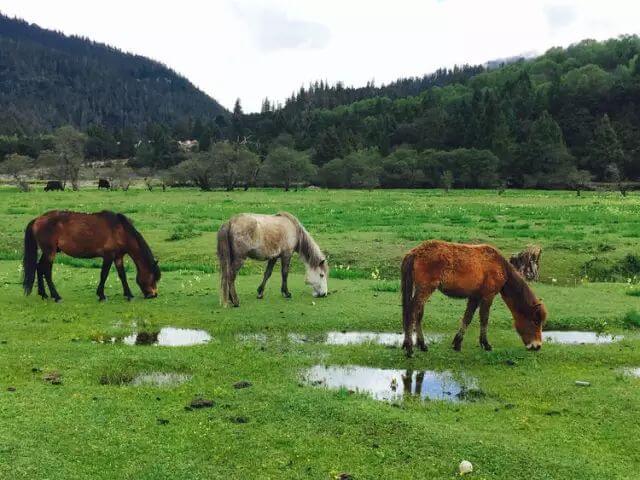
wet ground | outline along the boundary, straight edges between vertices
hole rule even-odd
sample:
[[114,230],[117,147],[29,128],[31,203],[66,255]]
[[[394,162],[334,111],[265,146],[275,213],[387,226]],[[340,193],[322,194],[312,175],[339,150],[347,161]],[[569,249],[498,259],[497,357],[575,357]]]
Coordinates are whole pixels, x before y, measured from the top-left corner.
[[608,344],[622,340],[623,336],[619,335],[601,334],[590,331],[543,331],[543,340],[548,342],[564,344]]
[[317,365],[303,372],[303,379],[308,385],[317,386],[333,389],[343,389],[360,393],[365,393],[378,400],[393,401],[412,396],[430,400],[460,401],[466,398],[469,391],[478,391],[475,379],[465,376],[455,376],[452,372],[446,371],[387,369],[351,365],[345,366],[331,366]]
[[210,334],[204,330],[178,328],[172,327],[165,327],[156,332],[136,332],[122,339],[123,343],[130,345],[140,345],[177,346],[189,346],[208,343],[212,338]]
[[132,386],[145,386],[168,387],[175,386],[189,381],[192,377],[191,375],[171,372],[150,372],[140,374],[134,377],[130,383]]

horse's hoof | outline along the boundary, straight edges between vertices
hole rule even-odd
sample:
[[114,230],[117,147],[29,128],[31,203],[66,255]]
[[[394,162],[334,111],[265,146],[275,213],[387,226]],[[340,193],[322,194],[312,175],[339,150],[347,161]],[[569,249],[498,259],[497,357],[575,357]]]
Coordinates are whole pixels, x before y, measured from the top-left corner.
[[462,338],[455,336],[453,341],[452,344],[454,350],[459,352],[460,350],[461,352],[462,342]]
[[287,299],[288,299],[292,298],[292,294],[289,292],[282,292],[283,297]]
[[98,300],[100,302],[104,302],[108,299],[107,298],[103,296],[104,297],[99,297]]
[[62,302],[62,298],[58,297],[59,298],[54,298],[54,300],[57,304],[58,303]]
[[492,346],[487,342],[483,342],[485,343],[481,343],[481,347],[486,351],[492,351]]
[[234,308],[238,308],[240,306],[239,303],[234,303],[233,306]]
[[424,343],[419,343],[418,346],[419,349],[424,352],[428,351],[428,348],[426,344]]
[[262,299],[264,298],[264,294],[262,292],[258,292],[257,297],[257,299]]

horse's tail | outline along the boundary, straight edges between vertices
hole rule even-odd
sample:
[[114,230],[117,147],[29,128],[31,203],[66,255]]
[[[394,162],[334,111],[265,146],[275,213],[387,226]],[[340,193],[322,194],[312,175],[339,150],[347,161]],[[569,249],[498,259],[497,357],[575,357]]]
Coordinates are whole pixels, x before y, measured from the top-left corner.
[[232,251],[230,233],[230,226],[228,222],[220,227],[217,236],[217,253],[220,269],[220,304],[223,306],[228,306],[229,298],[230,284],[231,280],[230,275],[231,275]]
[[31,293],[35,279],[37,268],[38,244],[33,230],[34,220],[26,226],[24,237],[23,271],[23,287],[25,295],[29,295]]
[[412,325],[412,317],[414,290],[414,279],[413,275],[415,255],[410,253],[405,256],[402,263],[401,272],[401,289],[402,299],[403,321],[403,327],[405,335],[412,335],[411,329]]

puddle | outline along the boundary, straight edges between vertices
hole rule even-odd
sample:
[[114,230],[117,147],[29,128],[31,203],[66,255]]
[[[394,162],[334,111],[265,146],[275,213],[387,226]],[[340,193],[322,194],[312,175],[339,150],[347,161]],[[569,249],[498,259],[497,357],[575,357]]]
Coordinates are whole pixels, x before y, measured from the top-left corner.
[[459,379],[454,378],[453,373],[448,371],[422,371],[391,369],[383,369],[359,366],[329,366],[317,365],[305,371],[303,377],[305,382],[310,385],[334,389],[342,388],[368,394],[378,400],[391,401],[400,400],[404,397],[414,396],[430,400],[443,400],[455,402],[472,397],[468,393],[473,391],[480,392],[477,388],[475,380],[464,376]]
[[626,375],[631,376],[638,378],[640,378],[640,367],[636,367],[634,368],[627,368],[623,369],[623,371]]
[[569,344],[608,344],[622,340],[623,336],[619,335],[601,334],[590,331],[543,331],[543,340],[554,343]]
[[[355,332],[342,332],[332,331],[327,333],[325,343],[332,345],[348,345],[368,343],[373,343],[388,346],[401,346],[404,339],[404,334],[397,333],[363,332],[353,331]],[[425,334],[425,342],[428,344],[438,342],[442,340],[443,336],[439,334]],[[414,341],[415,343],[415,334]]]
[[158,387],[175,386],[189,381],[193,377],[190,375],[177,373],[157,372],[151,372],[149,373],[139,374],[131,380],[130,384],[134,386],[154,386]]
[[210,334],[203,330],[177,328],[173,327],[165,327],[156,332],[140,332],[127,336],[122,339],[123,343],[130,345],[147,345],[170,346],[188,346],[208,343],[212,338]]

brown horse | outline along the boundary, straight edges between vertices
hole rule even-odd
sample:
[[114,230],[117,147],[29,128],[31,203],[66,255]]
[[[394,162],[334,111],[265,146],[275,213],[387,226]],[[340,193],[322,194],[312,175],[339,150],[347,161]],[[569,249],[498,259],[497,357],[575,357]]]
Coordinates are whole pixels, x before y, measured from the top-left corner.
[[[160,270],[147,243],[126,216],[107,211],[91,214],[63,211],[51,211],[31,221],[25,229],[23,266],[24,274],[23,286],[26,296],[31,293],[37,272],[38,294],[44,299],[48,298],[44,285],[45,278],[52,298],[57,302],[61,300],[52,280],[52,265],[58,251],[77,258],[103,258],[103,263],[97,294],[100,301],[105,300],[104,287],[111,265],[115,263],[124,291],[125,296],[129,301],[133,295],[128,285],[122,257],[127,254],[131,257],[137,268],[137,282],[145,298],[155,298],[157,294],[157,283],[160,278]],[[38,262],[38,246],[43,253]]]
[[478,306],[480,307],[480,344],[487,352],[492,348],[487,339],[487,331],[490,307],[495,296],[499,293],[512,313],[515,327],[528,350],[539,350],[542,344],[542,328],[547,316],[546,308],[511,264],[494,248],[488,245],[469,245],[437,241],[427,241],[409,252],[404,258],[402,265],[402,295],[404,340],[403,347],[410,357],[413,349],[412,329],[416,330],[418,347],[423,351],[427,350],[422,330],[422,320],[425,303],[436,288],[449,297],[468,299],[466,310],[462,318],[460,327],[453,341],[453,349],[460,351],[465,332]]

